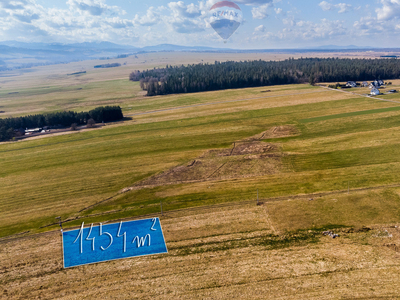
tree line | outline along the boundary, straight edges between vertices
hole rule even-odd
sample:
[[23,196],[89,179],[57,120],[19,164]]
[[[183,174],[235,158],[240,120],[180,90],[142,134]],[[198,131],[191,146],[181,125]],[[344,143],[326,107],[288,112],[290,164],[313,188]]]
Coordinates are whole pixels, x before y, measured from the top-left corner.
[[92,119],[97,123],[117,121],[123,119],[123,114],[121,108],[118,106],[107,106],[105,107],[99,107],[87,112],[77,112],[69,111],[31,115],[19,117],[13,117],[4,119],[0,119],[0,141],[4,141],[12,139],[14,136],[14,129],[24,129],[41,128],[46,126],[51,127],[68,127],[73,124],[82,125],[88,124],[88,121]]
[[228,89],[299,83],[337,82],[344,81],[365,81],[379,79],[395,79],[400,77],[400,60],[394,59],[349,59],[327,58],[307,58],[295,59],[291,58],[283,61],[253,61],[235,62],[231,61],[225,62],[216,62],[212,64],[196,64],[185,66],[167,66],[163,68],[155,68],[151,70],[132,72],[128,78],[132,81],[139,81],[142,89],[147,91],[147,96],[162,95],[176,93],[187,93]]
[[94,68],[110,68],[115,67],[119,67],[122,65],[119,63],[108,63],[110,64],[95,65]]

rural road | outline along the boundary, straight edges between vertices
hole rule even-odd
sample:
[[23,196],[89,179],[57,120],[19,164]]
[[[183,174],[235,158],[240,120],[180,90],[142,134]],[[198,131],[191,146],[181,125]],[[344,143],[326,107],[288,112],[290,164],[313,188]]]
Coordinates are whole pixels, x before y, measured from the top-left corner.
[[353,92],[347,91],[340,89],[335,89],[324,86],[318,85],[320,87],[329,90],[337,91],[339,92],[346,93],[362,97],[370,98],[379,100],[387,102],[397,103],[400,104],[400,102],[398,101],[390,100],[377,97],[374,96],[374,97],[368,95],[358,94]]

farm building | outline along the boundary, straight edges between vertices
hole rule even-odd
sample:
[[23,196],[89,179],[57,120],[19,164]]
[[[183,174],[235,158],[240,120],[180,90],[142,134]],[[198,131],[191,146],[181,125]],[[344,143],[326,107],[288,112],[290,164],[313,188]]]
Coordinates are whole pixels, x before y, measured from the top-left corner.
[[375,88],[373,88],[370,93],[372,96],[380,95],[380,93],[379,89]]
[[32,129],[26,129],[25,132],[28,133],[37,133],[42,131],[44,129],[40,128],[36,128]]
[[346,85],[348,87],[355,87],[358,85],[353,81],[348,81]]
[[384,83],[382,80],[376,80],[371,83],[373,86],[378,88],[379,87],[385,84]]

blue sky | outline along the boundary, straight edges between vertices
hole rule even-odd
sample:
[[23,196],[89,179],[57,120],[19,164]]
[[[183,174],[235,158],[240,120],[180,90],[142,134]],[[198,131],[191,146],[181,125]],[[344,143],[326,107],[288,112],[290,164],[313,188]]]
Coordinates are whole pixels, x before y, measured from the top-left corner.
[[216,0],[184,0],[180,1],[156,0],[0,0],[0,41],[15,40],[29,42],[59,42],[64,43],[98,41],[108,41],[120,44],[127,44],[140,47],[165,43],[194,46],[202,46],[225,47],[243,49],[272,48],[303,48],[327,45],[345,45],[389,47],[400,47],[400,0],[323,0],[236,0],[243,13],[241,25],[225,43],[211,27],[208,13],[211,6],[220,1]]

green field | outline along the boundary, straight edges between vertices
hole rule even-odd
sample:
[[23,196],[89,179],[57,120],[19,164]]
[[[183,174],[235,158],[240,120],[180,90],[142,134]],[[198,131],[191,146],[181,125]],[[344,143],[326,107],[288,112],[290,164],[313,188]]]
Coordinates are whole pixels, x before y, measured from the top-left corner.
[[[257,189],[263,199],[295,195],[345,190],[351,180],[351,188],[361,188],[395,184],[399,182],[400,161],[397,152],[399,141],[399,106],[393,103],[302,85],[268,87],[269,93],[262,93],[267,88],[257,88],[149,98],[140,96],[129,98],[128,94],[137,91],[137,84],[119,80],[102,83],[90,83],[71,94],[71,87],[59,90],[27,89],[20,92],[24,106],[36,107],[38,111],[48,102],[53,104],[42,111],[62,109],[64,104],[79,109],[103,104],[102,99],[122,104],[125,114],[131,116],[131,121],[115,125],[109,124],[102,129],[1,145],[0,196],[0,237],[27,231],[33,233],[57,227],[40,228],[53,223],[59,214],[64,220],[79,217],[77,221],[65,223],[67,227],[81,223],[105,219],[115,219],[159,212],[161,200],[165,210],[255,199]],[[241,165],[230,164],[230,170],[223,170],[225,174],[239,168],[231,178],[218,177],[194,182],[173,182],[163,185],[140,187],[119,195],[120,190],[134,186],[140,181],[178,166],[187,164],[211,149],[230,149],[234,143],[259,134],[274,127],[287,124],[297,129],[298,135],[268,138],[262,140],[277,146],[281,157],[279,170],[271,174],[255,173],[247,174],[248,170],[240,171]],[[219,160],[210,162],[210,172],[219,168]],[[59,102],[51,100],[55,93],[67,98]],[[12,103],[16,95],[3,95]],[[259,164],[255,159],[253,165]],[[156,110],[161,111],[144,114]]]

